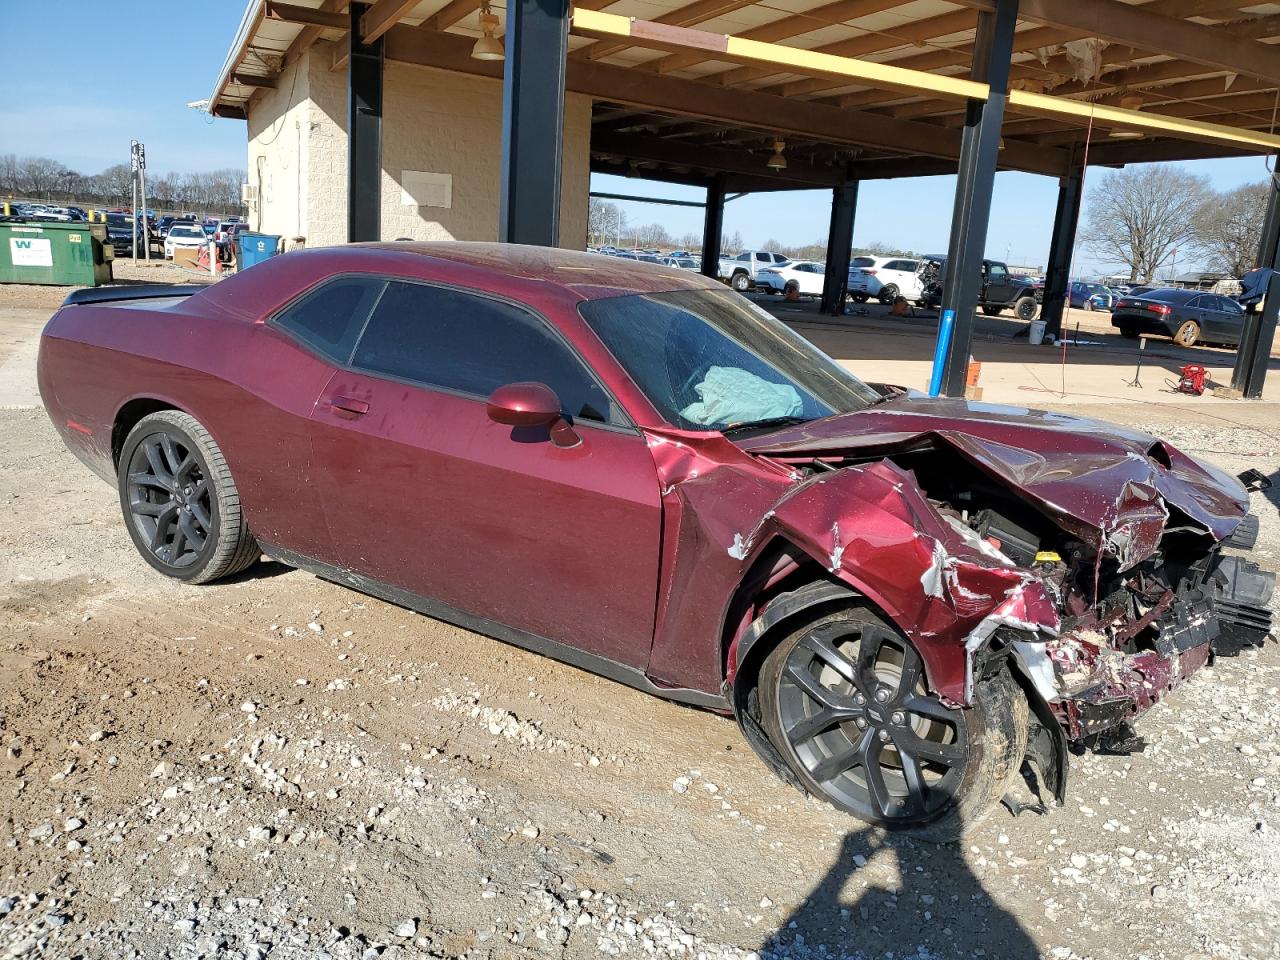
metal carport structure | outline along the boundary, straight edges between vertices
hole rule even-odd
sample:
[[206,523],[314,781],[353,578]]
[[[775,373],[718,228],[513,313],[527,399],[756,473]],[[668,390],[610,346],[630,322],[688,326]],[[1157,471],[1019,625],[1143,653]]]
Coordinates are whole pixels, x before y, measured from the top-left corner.
[[[962,393],[995,172],[1016,169],[1059,179],[1043,313],[1052,330],[1060,325],[1086,166],[1277,153],[1280,139],[1274,132],[1280,72],[1280,5],[1221,0],[835,0],[507,0],[504,63],[474,59],[473,46],[482,33],[481,0],[378,0],[368,5],[341,0],[251,1],[210,100],[211,113],[241,118],[285,66],[319,39],[335,40],[332,69],[345,71],[348,95],[348,240],[376,239],[379,182],[383,67],[388,60],[503,80],[499,240],[555,245],[558,235],[562,108],[567,91],[592,97],[591,170],[705,187],[704,270],[715,270],[725,193],[823,188],[833,191],[824,310],[841,309],[860,181],[958,172],[944,309],[957,318],[942,389],[951,396]],[[1232,384],[1247,396],[1259,396],[1280,304],[1278,280],[1262,314],[1249,317]],[[1280,267],[1280,195],[1273,181],[1259,263]],[[787,161],[782,171],[766,165],[781,150]]]

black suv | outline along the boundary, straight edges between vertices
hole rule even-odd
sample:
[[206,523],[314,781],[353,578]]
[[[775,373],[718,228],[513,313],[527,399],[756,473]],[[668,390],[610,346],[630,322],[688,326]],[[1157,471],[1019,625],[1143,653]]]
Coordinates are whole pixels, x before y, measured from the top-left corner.
[[[994,316],[1011,307],[1018,319],[1028,322],[1036,318],[1038,306],[1032,281],[1009,273],[1006,263],[984,259],[981,266],[982,274],[979,304],[985,315]],[[941,303],[946,275],[947,256],[936,255],[921,258],[919,272],[921,277],[924,303],[936,309]]]

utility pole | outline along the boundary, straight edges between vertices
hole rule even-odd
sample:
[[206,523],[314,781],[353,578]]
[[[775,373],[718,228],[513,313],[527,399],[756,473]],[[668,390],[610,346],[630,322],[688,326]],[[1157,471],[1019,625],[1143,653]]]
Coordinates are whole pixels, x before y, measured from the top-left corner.
[[149,221],[147,217],[147,205],[145,175],[146,162],[145,157],[145,145],[137,142],[138,164],[138,176],[141,199],[141,207],[143,227],[144,258],[149,265],[150,258]]
[[138,181],[139,161],[138,154],[139,142],[131,139],[131,184],[132,188],[131,229],[131,254],[135,267],[137,263],[138,227]]

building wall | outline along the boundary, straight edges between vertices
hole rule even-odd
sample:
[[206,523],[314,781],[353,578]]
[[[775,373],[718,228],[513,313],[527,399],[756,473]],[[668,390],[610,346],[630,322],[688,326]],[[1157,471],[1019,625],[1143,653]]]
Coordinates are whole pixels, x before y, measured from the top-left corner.
[[[383,239],[448,240],[495,240],[498,233],[502,85],[499,81],[390,62],[385,67],[380,231]],[[332,245],[346,241],[346,73],[330,70],[332,45],[320,42],[299,60],[302,75],[295,85],[288,73],[250,111],[250,176],[252,181],[258,156],[262,157],[264,199],[259,202],[264,230],[287,235],[304,235],[308,246]],[[568,93],[565,105],[565,138],[561,198],[561,245],[580,250],[586,243],[589,178],[590,98]],[[290,206],[303,208],[300,216],[284,217]]]
[[311,111],[309,96],[309,72],[304,59],[287,68],[280,77],[276,87],[262,91],[248,115],[248,182],[258,189],[258,202],[250,204],[249,221],[252,229],[287,237],[305,236],[307,232],[308,180],[307,168],[310,157],[307,129]]

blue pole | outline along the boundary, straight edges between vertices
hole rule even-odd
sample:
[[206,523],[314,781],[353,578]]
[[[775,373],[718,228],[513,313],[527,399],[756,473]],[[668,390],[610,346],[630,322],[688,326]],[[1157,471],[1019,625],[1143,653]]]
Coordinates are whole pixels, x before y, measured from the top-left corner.
[[943,378],[955,320],[955,312],[952,308],[942,313],[939,327],[928,394],[931,397],[939,397]]

